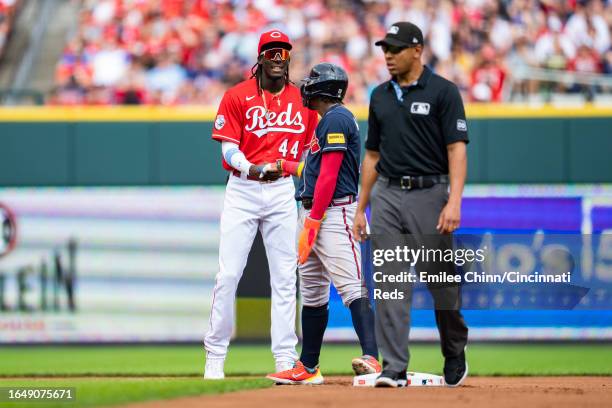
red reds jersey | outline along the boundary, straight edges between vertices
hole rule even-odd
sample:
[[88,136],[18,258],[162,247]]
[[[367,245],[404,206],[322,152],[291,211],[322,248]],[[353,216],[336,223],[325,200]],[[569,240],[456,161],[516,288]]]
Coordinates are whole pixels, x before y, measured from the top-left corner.
[[[317,112],[303,107],[299,88],[288,83],[280,94],[274,95],[264,90],[262,95],[258,94],[257,80],[253,78],[242,82],[227,90],[220,104],[213,128],[212,139],[219,141],[228,141],[237,143],[248,161],[254,164],[270,163],[280,159],[297,161],[301,158],[302,152],[310,141],[317,125],[318,117]],[[230,170],[234,169],[223,160],[224,169]]]

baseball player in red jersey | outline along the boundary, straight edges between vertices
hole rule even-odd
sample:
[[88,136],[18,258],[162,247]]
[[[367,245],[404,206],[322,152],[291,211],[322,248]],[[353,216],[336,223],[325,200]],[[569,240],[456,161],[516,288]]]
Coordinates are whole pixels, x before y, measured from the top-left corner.
[[257,231],[261,231],[269,264],[272,295],[271,328],[272,352],[276,362],[277,371],[291,367],[298,358],[295,348],[297,341],[295,330],[296,306],[296,263],[297,209],[294,199],[295,189],[291,176],[278,172],[262,172],[266,163],[274,163],[277,159],[299,160],[317,125],[317,113],[303,107],[299,89],[289,81],[288,70],[292,45],[287,35],[277,30],[272,30],[261,35],[258,48],[258,59],[251,78],[238,84],[227,91],[220,104],[213,128],[212,138],[222,143],[223,167],[231,173],[227,184],[220,224],[219,272],[216,277],[209,326],[204,342],[206,351],[205,379],[224,379],[224,363],[235,320],[234,311],[235,294]]

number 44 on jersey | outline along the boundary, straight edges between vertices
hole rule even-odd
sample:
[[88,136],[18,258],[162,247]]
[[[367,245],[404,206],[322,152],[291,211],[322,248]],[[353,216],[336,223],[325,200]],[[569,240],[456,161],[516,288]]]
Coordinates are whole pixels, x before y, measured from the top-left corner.
[[[285,139],[281,144],[278,151],[281,153],[283,157],[287,157],[288,149],[288,139]],[[298,154],[299,142],[300,141],[295,141],[289,152],[293,157],[293,159],[297,159]]]

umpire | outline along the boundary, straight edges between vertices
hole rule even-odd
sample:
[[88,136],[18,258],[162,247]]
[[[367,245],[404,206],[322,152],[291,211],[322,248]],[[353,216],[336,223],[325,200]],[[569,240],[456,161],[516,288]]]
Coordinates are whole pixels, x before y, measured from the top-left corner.
[[[353,230],[356,238],[363,238],[366,233],[365,210],[371,200],[371,233],[376,236],[397,237],[403,234],[434,235],[449,234],[459,227],[461,202],[467,168],[466,145],[468,141],[466,120],[462,100],[457,88],[453,83],[435,74],[421,62],[424,44],[422,32],[417,26],[408,22],[397,22],[390,27],[384,39],[375,43],[382,48],[391,79],[374,89],[370,102],[365,156],[362,166],[362,184]],[[411,293],[411,287],[404,301],[377,301],[376,332],[383,360],[383,371],[375,386],[396,387],[403,384],[409,360],[408,346]],[[446,287],[439,290],[431,290],[436,305],[435,316],[440,335],[442,352],[445,358],[444,375],[447,385],[457,387],[468,376],[464,350],[467,342],[468,329],[459,310],[460,300],[460,287]],[[442,295],[442,303],[454,307],[439,307]]]

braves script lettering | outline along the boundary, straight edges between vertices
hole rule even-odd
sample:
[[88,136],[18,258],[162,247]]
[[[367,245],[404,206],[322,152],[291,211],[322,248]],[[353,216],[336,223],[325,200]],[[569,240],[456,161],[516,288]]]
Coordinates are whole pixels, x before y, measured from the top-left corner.
[[303,123],[301,112],[297,111],[293,117],[292,114],[293,103],[288,103],[286,111],[280,113],[270,112],[266,113],[265,108],[261,106],[254,106],[248,109],[246,113],[247,124],[244,129],[251,132],[258,137],[265,135],[270,132],[277,132],[300,133],[305,132],[305,127]]

